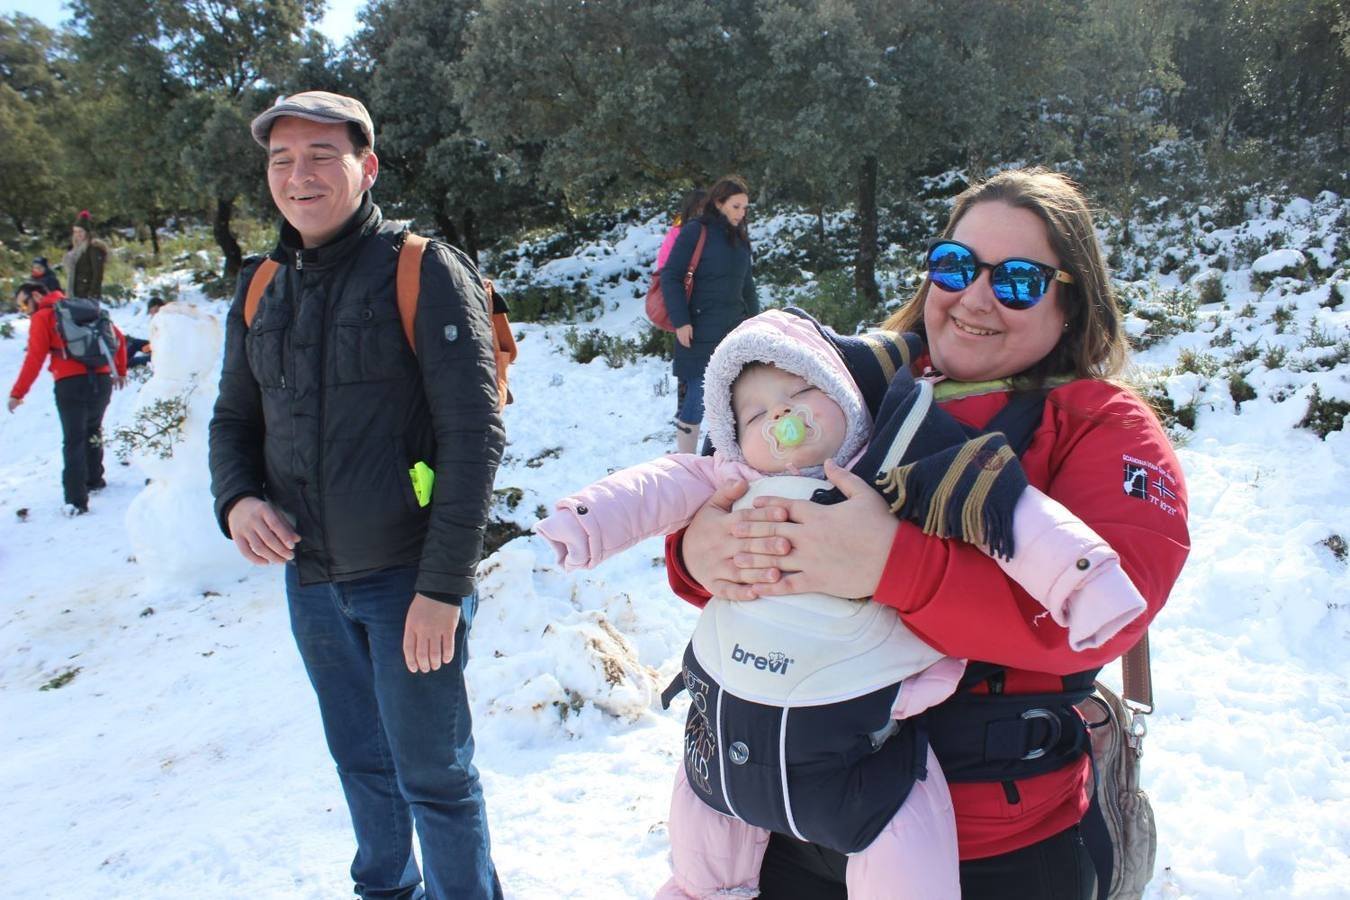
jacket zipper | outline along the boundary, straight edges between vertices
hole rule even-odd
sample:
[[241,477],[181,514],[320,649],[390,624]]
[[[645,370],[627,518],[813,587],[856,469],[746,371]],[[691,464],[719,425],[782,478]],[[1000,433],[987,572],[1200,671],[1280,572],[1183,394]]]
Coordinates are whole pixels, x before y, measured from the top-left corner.
[[[326,576],[331,574],[331,563],[328,537],[326,527],[326,519],[324,502],[323,463],[325,392],[319,389],[317,399],[317,469],[312,487],[316,492],[317,523],[325,549],[324,567]],[[317,376],[320,385],[324,382],[323,376],[325,359],[326,325],[326,304],[320,304],[319,365]],[[303,249],[295,252],[296,269],[298,277],[295,308],[297,326],[304,295]]]
[[[295,312],[293,313],[292,332],[293,339],[295,326],[298,322],[299,295],[297,294],[295,305]],[[296,266],[297,272],[303,268],[301,255],[298,251],[296,254]],[[280,381],[283,391],[286,386],[284,358]],[[290,354],[293,359],[293,353]]]
[[[317,470],[315,474],[319,517],[319,526],[325,549],[325,574],[331,578],[331,552],[326,526],[324,471],[324,445],[326,404],[327,390],[320,389],[318,393],[317,434]],[[318,384],[323,385],[327,383],[325,378],[327,329],[327,303],[320,304],[319,365],[317,374]],[[303,296],[303,274],[301,290]]]

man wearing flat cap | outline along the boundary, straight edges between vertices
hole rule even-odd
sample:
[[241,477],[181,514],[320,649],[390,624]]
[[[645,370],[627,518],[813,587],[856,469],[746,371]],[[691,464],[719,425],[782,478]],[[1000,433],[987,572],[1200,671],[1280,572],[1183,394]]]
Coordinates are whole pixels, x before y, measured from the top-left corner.
[[[478,273],[469,259],[447,245],[431,241],[422,258],[412,346],[400,320],[394,281],[405,228],[384,221],[369,192],[379,172],[371,118],[359,100],[313,90],[281,99],[252,122],[252,135],[265,150],[270,193],[284,220],[271,259],[279,266],[254,306],[245,300],[257,265],[245,265],[228,319],[219,394],[210,428],[212,488],[219,525],[251,563],[283,565],[292,630],[317,698],[358,841],[350,873],[360,897],[472,900],[503,896],[491,858],[487,818],[477,771],[464,678],[467,632],[477,604],[474,579],[504,435],[498,409],[491,327]],[[420,841],[421,872],[412,852],[413,827]]]

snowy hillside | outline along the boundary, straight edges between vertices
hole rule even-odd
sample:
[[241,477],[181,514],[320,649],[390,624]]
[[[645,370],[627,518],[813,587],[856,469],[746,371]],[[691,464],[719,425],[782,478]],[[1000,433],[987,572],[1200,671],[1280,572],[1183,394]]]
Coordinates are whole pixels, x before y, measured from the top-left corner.
[[[205,430],[215,390],[224,304],[204,300],[182,276],[182,299],[150,322],[138,306],[114,311],[120,327],[155,342],[155,377],[115,395],[105,427],[136,427],[155,403],[181,400],[188,415],[171,459],[140,451],[111,470],[87,517],[61,518],[59,429],[46,373],[21,408],[0,420],[0,784],[8,826],[0,863],[9,894],[94,898],[341,897],[349,890],[350,828],[308,683],[290,637],[280,571],[248,567],[214,526],[207,489]],[[1157,713],[1150,718],[1143,777],[1159,818],[1160,846],[1150,899],[1344,898],[1350,877],[1350,589],[1350,439],[1340,425],[1350,402],[1350,200],[1326,194],[1284,202],[1255,197],[1231,222],[1211,209],[1160,207],[1114,254],[1125,283],[1140,387],[1170,405],[1191,499],[1192,557],[1152,633]],[[541,541],[527,535],[505,545],[480,566],[482,605],[471,636],[469,677],[495,856],[508,897],[526,900],[647,898],[667,876],[664,821],[687,701],[663,712],[655,696],[675,671],[695,614],[666,589],[660,540],[647,541],[591,573],[565,575]],[[674,386],[666,363],[647,357],[619,368],[569,358],[565,325],[523,325],[506,424],[510,443],[498,480],[498,516],[527,528],[541,506],[611,470],[670,450]],[[664,230],[657,221],[614,229],[567,257],[534,265],[521,253],[500,276],[507,296],[525,284],[586,285],[599,304],[581,328],[637,339],[643,330],[639,295]],[[28,321],[8,314],[13,338],[0,338],[0,377],[13,378],[21,362]],[[769,253],[786,219],[754,224],[757,253]]]

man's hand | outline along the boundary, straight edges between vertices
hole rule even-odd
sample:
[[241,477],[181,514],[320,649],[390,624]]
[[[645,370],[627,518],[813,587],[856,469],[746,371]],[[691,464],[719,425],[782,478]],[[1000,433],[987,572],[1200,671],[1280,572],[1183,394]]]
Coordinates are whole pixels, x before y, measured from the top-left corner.
[[809,501],[770,497],[755,498],[756,513],[774,510],[786,513],[786,521],[751,523],[750,532],[762,541],[779,541],[786,538],[792,549],[784,555],[777,550],[752,550],[735,553],[734,563],[744,572],[776,565],[783,577],[756,587],[757,596],[818,592],[849,598],[868,598],[875,593],[899,526],[885,499],[861,478],[829,460],[824,466],[827,478],[846,495],[845,501],[830,506]]
[[11,396],[8,400],[7,406],[8,412],[12,413],[24,402],[23,399],[14,397]]
[[121,390],[125,385],[127,380],[126,375],[114,374],[112,380],[114,389]]
[[410,673],[425,673],[437,670],[453,660],[455,649],[455,634],[459,622],[461,610],[459,606],[438,601],[419,593],[414,596],[407,615],[403,643],[405,662]]
[[288,562],[294,558],[293,549],[300,538],[286,519],[271,504],[256,497],[244,497],[234,503],[227,514],[227,523],[232,539],[245,559],[259,565]]
[[692,346],[693,328],[693,324],[680,326],[676,329],[675,334],[677,340],[683,347],[688,348]]

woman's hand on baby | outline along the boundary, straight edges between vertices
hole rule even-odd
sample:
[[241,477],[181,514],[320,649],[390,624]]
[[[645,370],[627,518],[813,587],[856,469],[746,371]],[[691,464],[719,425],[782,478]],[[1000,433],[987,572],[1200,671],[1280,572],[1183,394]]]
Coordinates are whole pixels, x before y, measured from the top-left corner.
[[763,524],[786,522],[787,512],[779,508],[731,510],[731,506],[746,493],[748,486],[744,480],[735,480],[720,488],[694,517],[685,531],[681,551],[685,566],[691,576],[713,595],[734,600],[753,600],[758,596],[755,585],[777,580],[781,574],[773,565],[747,569],[738,567],[733,557],[743,553],[786,553],[790,548],[786,539],[754,537],[753,531]]
[[825,465],[826,476],[847,498],[835,505],[822,505],[808,501],[765,496],[755,499],[756,512],[781,514],[786,520],[758,522],[751,529],[757,540],[772,543],[786,537],[789,547],[787,551],[755,549],[736,553],[733,560],[742,572],[759,571],[771,565],[783,573],[778,579],[754,585],[756,596],[817,592],[850,598],[870,597],[876,590],[899,525],[883,497],[861,478],[828,460]]

